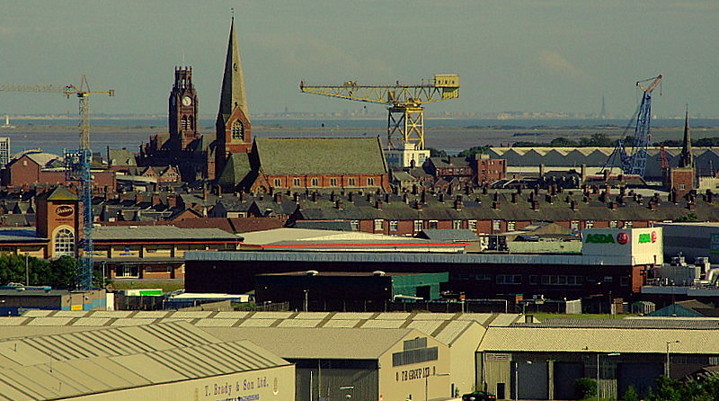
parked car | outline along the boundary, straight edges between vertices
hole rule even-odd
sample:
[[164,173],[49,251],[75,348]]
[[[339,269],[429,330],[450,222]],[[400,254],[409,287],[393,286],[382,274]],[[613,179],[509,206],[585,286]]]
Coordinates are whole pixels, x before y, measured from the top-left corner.
[[484,391],[475,391],[475,392],[464,394],[462,397],[462,401],[492,401],[496,400],[496,396],[494,394]]

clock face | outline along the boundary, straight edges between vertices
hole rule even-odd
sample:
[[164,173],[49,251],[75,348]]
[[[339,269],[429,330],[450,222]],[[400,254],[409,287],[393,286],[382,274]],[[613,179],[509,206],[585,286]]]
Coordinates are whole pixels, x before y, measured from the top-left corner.
[[182,103],[183,105],[188,106],[192,104],[192,99],[188,96],[186,96],[182,98]]

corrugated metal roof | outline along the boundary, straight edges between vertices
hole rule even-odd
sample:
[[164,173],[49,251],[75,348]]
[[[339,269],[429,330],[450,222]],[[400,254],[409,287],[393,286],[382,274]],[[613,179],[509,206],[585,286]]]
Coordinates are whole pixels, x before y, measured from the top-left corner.
[[[505,319],[501,315],[466,313],[408,313],[336,312],[332,313],[320,312],[235,312],[129,311],[89,311],[65,311],[58,317],[59,311],[44,311],[37,313],[41,317],[26,317],[35,314],[28,311],[25,316],[13,318],[0,318],[0,338],[7,333],[8,329],[22,325],[23,334],[29,333],[62,332],[61,327],[71,331],[81,330],[83,326],[106,326],[113,327],[136,326],[183,320],[203,328],[220,327],[228,328],[237,327],[252,328],[275,327],[294,328],[352,328],[373,329],[414,327],[450,345],[459,338],[459,334],[471,324],[486,325],[491,321],[494,325],[514,322],[519,315],[511,314]],[[34,322],[39,321],[42,325]]]
[[[356,330],[328,328],[286,328],[275,327],[271,328],[234,328],[230,329],[216,328],[206,328],[208,332],[227,341],[245,339],[287,359],[375,359],[385,354],[390,346],[415,333],[419,337],[420,332],[410,329],[394,329]],[[361,344],[361,346],[349,346],[354,344]]]
[[534,352],[585,352],[666,353],[666,342],[681,341],[672,345],[672,352],[684,354],[719,354],[719,330],[681,330],[647,329],[638,330],[632,329],[582,328],[535,328],[515,326],[511,327],[493,327],[489,328],[479,348],[480,351],[487,351],[508,352],[513,351]]
[[45,400],[71,397],[150,385],[289,365],[286,361],[245,340],[224,342],[186,323],[174,323],[139,327],[113,328],[0,341],[0,400]]

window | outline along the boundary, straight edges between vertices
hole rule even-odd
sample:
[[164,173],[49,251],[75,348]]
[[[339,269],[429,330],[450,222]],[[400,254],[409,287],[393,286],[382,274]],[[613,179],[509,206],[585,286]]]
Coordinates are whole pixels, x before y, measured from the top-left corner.
[[539,281],[539,276],[537,275],[529,275],[529,284],[532,285],[537,285]]
[[368,178],[367,179],[367,185],[369,186],[373,186],[375,185],[374,178],[372,177]]
[[293,185],[297,187],[299,187],[301,184],[301,182],[300,178],[293,178]]
[[618,221],[613,220],[609,222],[609,227],[612,228],[617,228],[618,224]]
[[188,120],[187,116],[183,116],[181,122],[181,129],[184,130],[189,130],[190,128],[190,124]]
[[319,186],[319,179],[315,177],[314,176],[311,180],[311,186],[315,187]]
[[356,186],[356,178],[348,178],[348,185],[351,186]]
[[359,231],[359,220],[351,220],[350,222],[350,226],[352,231]]
[[453,229],[458,230],[462,228],[462,221],[460,220],[453,220],[452,225],[453,223]]
[[331,188],[332,187],[336,187],[337,185],[337,178],[330,178],[329,180]]
[[575,231],[579,229],[579,221],[571,221],[570,224],[570,229],[573,231]]
[[237,120],[232,123],[231,132],[231,137],[234,141],[236,139],[239,140],[244,140],[244,128],[242,122],[238,120]]
[[415,220],[414,223],[414,231],[417,232],[422,231],[423,227],[423,221],[421,220]]
[[374,222],[374,230],[377,231],[382,231],[384,227],[383,226],[383,220],[381,219],[375,219]]
[[492,220],[492,230],[495,231],[500,231],[501,229],[501,220]]
[[585,227],[586,229],[590,229],[593,228],[594,222],[593,220],[589,220],[585,221]]
[[516,222],[514,221],[510,221],[508,222],[507,223],[507,230],[511,232],[511,231],[515,231],[516,226]]
[[470,230],[476,231],[477,229],[477,221],[475,220],[468,220],[468,226]]
[[399,231],[399,222],[396,220],[391,220],[389,226],[390,231]]
[[684,190],[686,188],[685,184],[679,184],[679,188],[680,190]]
[[276,187],[280,187],[282,183],[281,179],[277,178],[275,178],[274,181],[274,186]]
[[438,227],[438,221],[436,220],[430,220],[429,223],[429,228],[432,229],[437,229]]
[[633,222],[631,221],[625,221],[624,224],[624,228],[632,228],[633,226]]
[[75,237],[73,232],[66,228],[64,228],[59,230],[55,236],[55,241],[54,245],[55,249],[55,256],[74,256],[75,246]]
[[510,275],[512,274],[503,275],[501,274],[496,276],[496,283],[499,284],[512,285],[516,285],[521,284],[522,280],[522,275]]

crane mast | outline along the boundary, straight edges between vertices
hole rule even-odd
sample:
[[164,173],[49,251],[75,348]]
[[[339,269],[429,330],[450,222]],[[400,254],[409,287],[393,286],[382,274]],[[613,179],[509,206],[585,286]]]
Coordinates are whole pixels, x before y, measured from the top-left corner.
[[424,109],[423,104],[442,101],[459,97],[459,74],[435,74],[434,79],[415,85],[408,85],[397,82],[393,85],[360,85],[355,81],[347,81],[340,85],[308,85],[304,81],[300,81],[300,88],[302,92],[356,101],[388,105],[387,136],[387,146],[389,150],[403,150],[409,148],[416,150],[425,150],[424,127]]
[[[662,81],[664,75],[657,75],[659,76],[636,82],[636,86],[642,90],[642,100],[637,113],[635,128],[633,137],[632,150],[631,154],[627,154],[624,144],[624,138],[620,139],[616,145],[620,155],[623,173],[639,175],[643,177],[645,172],[648,153],[648,146],[651,135],[650,131],[652,114],[651,113],[651,107],[652,93]],[[651,81],[648,86],[644,86],[645,83]]]
[[[631,120],[624,131],[621,138],[617,140],[614,151],[607,160],[602,170],[611,169],[612,166],[620,166],[624,174],[628,174],[644,176],[648,157],[648,145],[651,138],[651,120],[652,116],[651,107],[652,92],[661,84],[664,75],[660,75],[645,80],[637,81],[635,85],[642,90],[642,99],[634,118],[634,131],[631,141],[631,151],[627,153],[626,144],[628,137],[627,133],[632,125]],[[649,85],[644,84],[651,81]]]
[[93,224],[92,205],[93,196],[91,167],[92,153],[90,146],[90,115],[89,100],[91,95],[104,94],[114,97],[114,90],[92,92],[89,87],[86,76],[82,75],[80,87],[73,85],[62,86],[46,85],[0,85],[0,91],[42,93],[59,93],[65,95],[68,99],[71,95],[79,97],[79,128],[80,134],[79,149],[64,152],[67,179],[79,182],[79,195],[83,210],[83,217],[82,236],[78,242],[80,269],[77,286],[82,289],[92,288],[93,272],[93,261],[92,257],[94,249],[92,239]]

